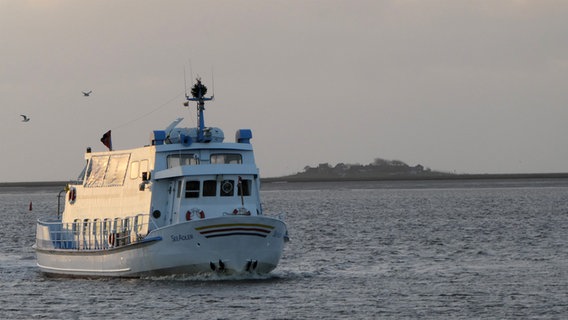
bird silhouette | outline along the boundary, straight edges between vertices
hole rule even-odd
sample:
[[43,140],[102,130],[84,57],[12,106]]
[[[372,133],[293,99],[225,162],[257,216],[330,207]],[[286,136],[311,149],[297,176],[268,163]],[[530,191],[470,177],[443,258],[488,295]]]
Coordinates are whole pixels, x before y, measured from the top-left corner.
[[29,117],[25,115],[21,115],[22,118],[23,116],[22,122],[26,122],[30,121],[30,118]]
[[83,91],[82,92],[85,97],[91,96],[90,95],[92,92],[92,90],[87,92]]

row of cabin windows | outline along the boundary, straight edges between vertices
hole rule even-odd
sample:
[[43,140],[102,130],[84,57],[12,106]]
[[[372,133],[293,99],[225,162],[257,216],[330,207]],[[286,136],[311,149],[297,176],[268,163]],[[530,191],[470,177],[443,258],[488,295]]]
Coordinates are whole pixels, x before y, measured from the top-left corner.
[[136,179],[141,178],[143,173],[145,172],[149,172],[149,164],[148,160],[142,160],[140,161],[132,161],[131,163],[130,174],[130,178],[132,179]]
[[[93,249],[97,250],[124,245],[140,240],[143,235],[141,233],[143,229],[143,215],[138,215],[134,217],[108,219],[101,220],[96,218],[92,222],[88,219],[75,219],[71,226],[74,238],[70,248],[84,250],[89,250]],[[65,248],[69,248],[68,243],[61,243]]]
[[[205,197],[215,197],[219,194],[221,197],[246,196],[251,196],[252,180],[246,179],[240,179],[236,182],[233,180],[223,180],[219,181],[215,180],[203,180],[205,181],[194,180],[186,181],[185,186],[185,198],[199,198],[200,196]],[[181,197],[181,180],[178,184],[177,197]]]
[[149,172],[149,163],[148,159],[132,161],[129,165],[130,153],[124,154],[102,155],[92,156],[90,160],[77,179],[84,182],[85,187],[98,187],[119,186],[123,185],[128,166],[130,165],[130,179],[138,179]]
[[[200,164],[200,157],[196,154],[173,154],[167,156],[167,167],[170,168],[181,166],[192,165],[196,165]],[[242,164],[242,154],[224,154],[213,154],[210,156],[209,163],[212,164]]]
[[[143,222],[142,215],[137,215],[137,216],[125,218],[125,219],[120,218],[116,218],[113,220],[107,218],[102,221],[99,219],[93,219],[91,228],[91,220],[87,219],[82,220],[78,219],[74,220],[72,227],[73,232],[77,235],[79,232],[79,226],[83,225],[82,226],[82,233],[85,234],[92,232],[92,234],[101,234],[101,230],[105,234],[109,232],[123,232],[129,230],[131,230],[137,233],[141,232]],[[130,225],[133,223],[133,226]]]

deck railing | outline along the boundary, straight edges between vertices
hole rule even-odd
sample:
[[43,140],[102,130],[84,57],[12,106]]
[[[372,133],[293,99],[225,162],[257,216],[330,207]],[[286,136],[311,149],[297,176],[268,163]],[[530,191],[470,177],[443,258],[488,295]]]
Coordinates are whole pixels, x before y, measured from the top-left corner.
[[100,221],[80,220],[70,223],[62,223],[61,220],[39,220],[37,225],[36,242],[36,247],[42,249],[62,249],[85,250],[106,250],[131,244],[142,241],[148,230],[148,223],[143,221],[148,221],[148,215],[140,215],[121,219],[108,220]]

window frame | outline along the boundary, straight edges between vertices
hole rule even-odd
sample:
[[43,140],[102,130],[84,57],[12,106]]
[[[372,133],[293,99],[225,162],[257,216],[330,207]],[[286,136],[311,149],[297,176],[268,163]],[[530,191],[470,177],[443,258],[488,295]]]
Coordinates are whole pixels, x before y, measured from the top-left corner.
[[216,197],[217,195],[217,180],[214,180],[211,179],[207,180],[203,180],[202,195],[204,197]]
[[237,185],[237,195],[240,196],[251,196],[252,192],[253,179],[239,179],[240,181]]
[[199,180],[187,180],[185,183],[185,198],[199,198],[201,190],[201,181]]
[[238,153],[212,153],[209,160],[211,164],[242,164],[243,162],[243,158],[242,154]]
[[[235,181],[232,179],[225,179],[221,181],[220,188],[220,196],[223,197],[233,197],[235,194],[235,189],[234,184],[235,186]],[[230,190],[231,191],[227,191],[229,188],[225,188],[226,184],[226,183],[230,184]]]

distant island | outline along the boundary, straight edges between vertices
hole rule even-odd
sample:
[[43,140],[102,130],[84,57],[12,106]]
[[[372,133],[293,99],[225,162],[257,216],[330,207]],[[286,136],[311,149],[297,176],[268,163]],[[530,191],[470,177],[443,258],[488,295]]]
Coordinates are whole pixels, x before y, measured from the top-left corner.
[[320,164],[316,167],[306,166],[303,172],[299,172],[295,174],[281,177],[269,178],[262,179],[267,182],[284,181],[292,182],[311,181],[346,181],[369,180],[420,180],[443,179],[509,179],[532,178],[568,178],[568,173],[538,173],[516,174],[459,174],[432,170],[420,164],[411,166],[399,160],[388,160],[377,158],[372,162],[366,165],[338,163],[337,165],[333,166],[327,163]]

